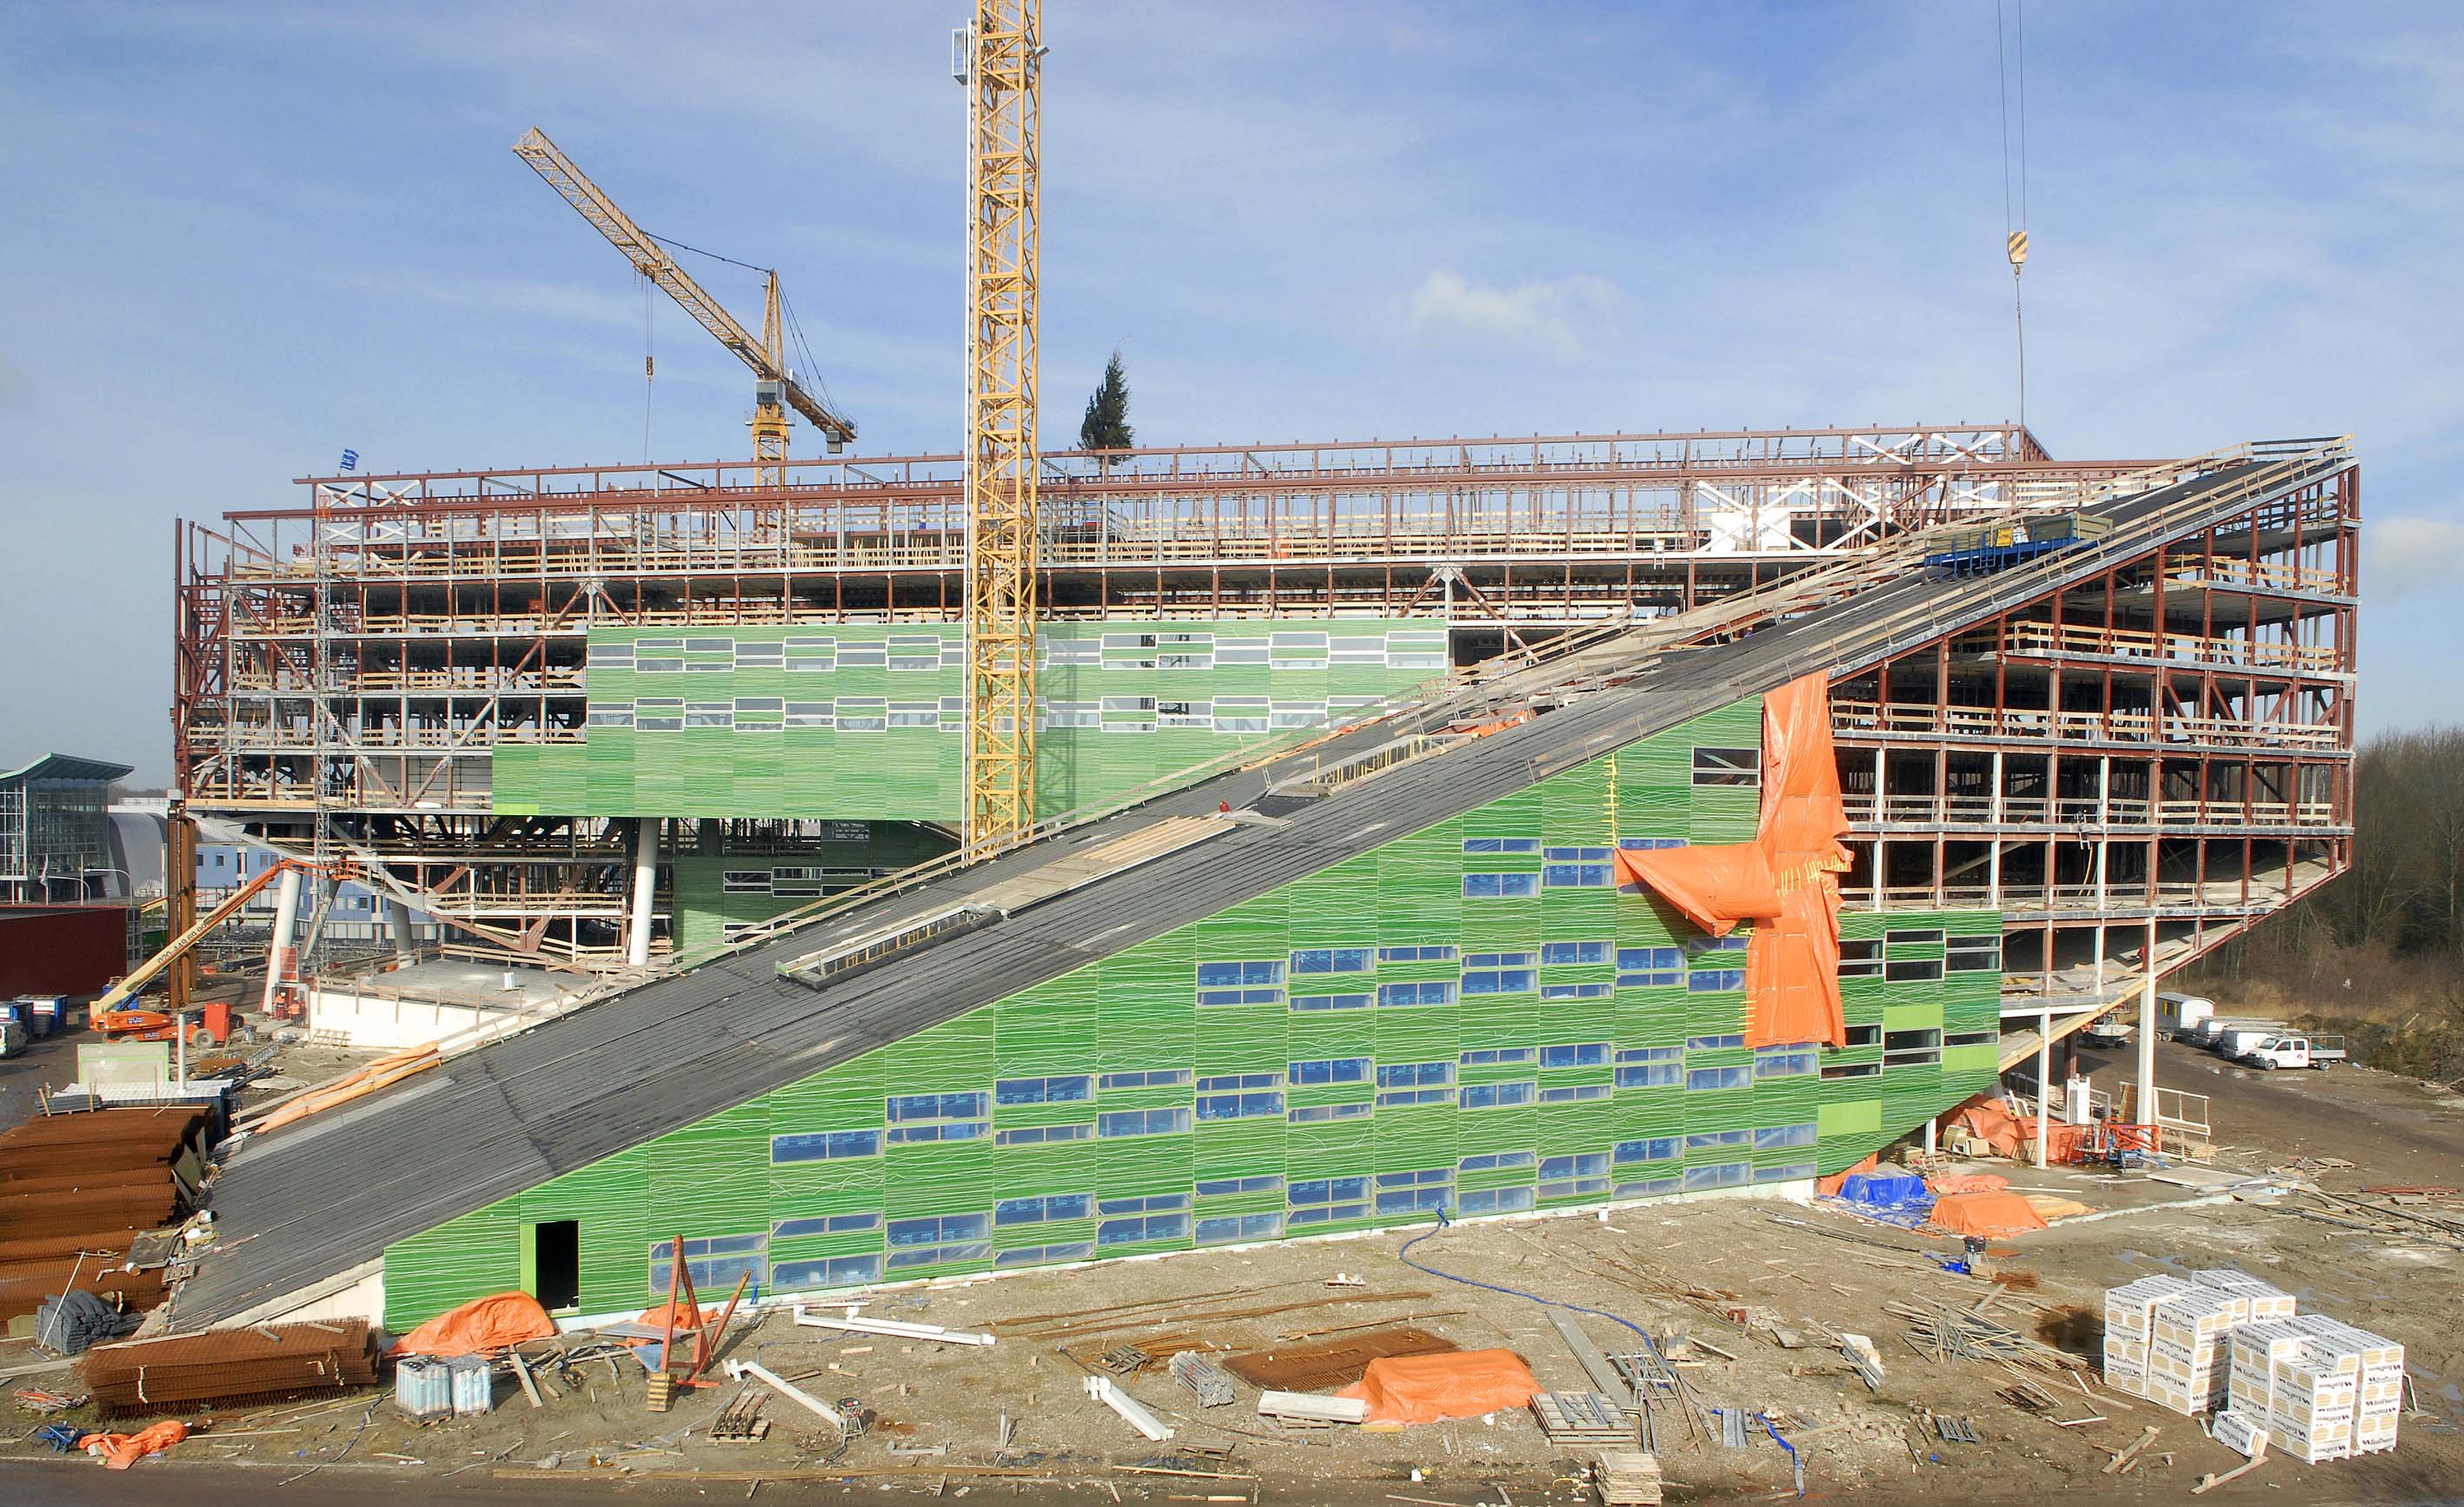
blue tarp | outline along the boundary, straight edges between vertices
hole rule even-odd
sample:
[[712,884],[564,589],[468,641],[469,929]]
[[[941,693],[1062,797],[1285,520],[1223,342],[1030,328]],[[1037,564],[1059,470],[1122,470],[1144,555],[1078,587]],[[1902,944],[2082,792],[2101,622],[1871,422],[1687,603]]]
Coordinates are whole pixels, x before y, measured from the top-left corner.
[[1877,1206],[1893,1206],[1921,1200],[1929,1206],[1931,1199],[1921,1177],[1906,1172],[1876,1171],[1851,1174],[1844,1181],[1839,1195],[1852,1202]]

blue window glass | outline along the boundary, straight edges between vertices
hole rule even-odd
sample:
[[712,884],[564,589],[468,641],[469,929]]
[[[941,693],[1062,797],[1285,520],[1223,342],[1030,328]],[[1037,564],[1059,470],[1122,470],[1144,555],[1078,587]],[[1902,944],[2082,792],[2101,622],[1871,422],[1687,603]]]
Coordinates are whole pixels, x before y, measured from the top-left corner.
[[1682,1175],[1671,1175],[1658,1178],[1620,1182],[1615,1186],[1613,1196],[1618,1199],[1628,1199],[1657,1197],[1682,1191],[1684,1185]]
[[1529,873],[1476,873],[1465,875],[1463,880],[1463,893],[1465,898],[1530,898],[1539,894],[1541,875]]
[[1740,989],[1744,987],[1745,971],[1730,969],[1712,970],[1697,970],[1687,974],[1686,986],[1689,993],[1707,993]]
[[[739,1278],[747,1278],[752,1288],[766,1287],[767,1234],[759,1233],[684,1240],[685,1264],[696,1289],[732,1287]],[[662,1296],[668,1289],[674,1259],[674,1242],[667,1239],[650,1245],[649,1266],[649,1291]]]
[[1395,1008],[1445,1005],[1455,1001],[1457,986],[1454,981],[1423,981],[1425,982],[1381,984],[1378,990],[1378,1004],[1380,1008]]
[[1469,1191],[1460,1195],[1456,1212],[1459,1218],[1529,1212],[1534,1208],[1534,1189],[1527,1186]]
[[989,1096],[980,1092],[892,1096],[887,1101],[886,1115],[891,1124],[983,1119],[989,1112]]
[[1688,845],[1687,840],[1665,838],[1621,838],[1617,844],[1622,850],[1653,850],[1683,847]]
[[1097,1212],[1104,1216],[1179,1212],[1187,1211],[1191,1197],[1187,1192],[1105,1199],[1098,1204]]
[[1540,993],[1542,999],[1607,998],[1614,994],[1614,986],[1603,981],[1569,984],[1543,984]]
[[1292,1226],[1363,1218],[1369,1213],[1369,1179],[1364,1176],[1292,1182],[1287,1189],[1288,1224]]
[[1758,1167],[1751,1172],[1754,1183],[1766,1183],[1814,1178],[1816,1174],[1815,1166],[1812,1161]]
[[1538,1196],[1545,1198],[1604,1193],[1608,1190],[1610,1155],[1606,1152],[1543,1158],[1539,1168]]
[[1539,1048],[1539,1066],[1545,1070],[1605,1065],[1608,1061],[1610,1049],[1608,1043],[1583,1043],[1548,1046]]
[[1204,1180],[1196,1184],[1196,1193],[1200,1196],[1218,1196],[1281,1190],[1285,1188],[1285,1177],[1269,1174],[1234,1178]]
[[1688,1190],[1745,1185],[1750,1178],[1750,1164],[1738,1162],[1708,1166],[1688,1167],[1683,1173],[1683,1186]]
[[1102,1075],[1099,1081],[1100,1089],[1106,1091],[1181,1086],[1190,1084],[1193,1075],[1189,1069],[1110,1073]]
[[1364,1082],[1368,1081],[1370,1059],[1365,1057],[1334,1059],[1317,1059],[1288,1063],[1289,1081],[1293,1085],[1316,1085]]
[[1812,1147],[1815,1144],[1816,1130],[1813,1122],[1790,1125],[1759,1129],[1754,1132],[1753,1147],[1758,1151],[1765,1150]]
[[1617,985],[1624,988],[1672,986],[1683,982],[1684,962],[1682,950],[1675,947],[1652,947],[1617,950]]
[[1090,1194],[1058,1194],[1002,1200],[995,1203],[994,1221],[998,1227],[1087,1218],[1090,1211]]
[[889,1131],[889,1141],[894,1145],[947,1143],[979,1139],[989,1134],[991,1128],[987,1121],[934,1123],[897,1125]]
[[1542,843],[1538,838],[1504,838],[1491,837],[1463,839],[1463,851],[1467,854],[1536,853],[1541,851]]
[[1195,1244],[1201,1246],[1232,1244],[1276,1239],[1284,1234],[1285,1215],[1279,1212],[1200,1218],[1196,1223]]
[[1614,883],[1612,865],[1605,862],[1595,863],[1551,863],[1544,864],[1542,875],[1546,887],[1611,887]]
[[1210,1122],[1284,1115],[1286,1101],[1282,1091],[1253,1091],[1218,1094],[1200,1094],[1196,1100],[1195,1110],[1197,1120]]
[[1053,1264],[1087,1259],[1092,1256],[1094,1249],[1092,1241],[1079,1241],[1010,1249],[1000,1252],[995,1258],[996,1268],[1012,1268]]
[[1753,1076],[1757,1079],[1814,1075],[1817,1070],[1818,1065],[1816,1049],[1810,1044],[1757,1049],[1753,1064]]
[[1537,1085],[1529,1081],[1502,1083],[1466,1085],[1459,1091],[1460,1106],[1465,1110],[1528,1105],[1537,1102]]
[[1688,1069],[1685,1076],[1685,1088],[1690,1091],[1703,1090],[1714,1090],[1748,1086],[1751,1080],[1751,1069],[1747,1066],[1736,1066]]
[[1621,1050],[1617,1055],[1616,1086],[1619,1088],[1639,1088],[1678,1086],[1683,1081],[1682,1050],[1673,1046]]
[[1526,1063],[1535,1059],[1535,1050],[1528,1047],[1513,1048],[1477,1049],[1461,1053],[1459,1059],[1463,1066]]
[[1461,993],[1465,996],[1529,993],[1535,989],[1538,983],[1536,970],[1525,968],[1467,971],[1461,977]]
[[1426,1086],[1441,1086],[1451,1083],[1455,1065],[1452,1061],[1440,1060],[1427,1062],[1388,1064],[1377,1067],[1377,1086],[1381,1088],[1401,1088]]
[[1292,974],[1318,973],[1343,973],[1368,972],[1373,966],[1373,950],[1366,948],[1300,950],[1289,954],[1289,970]]
[[1382,1091],[1376,1095],[1375,1105],[1381,1108],[1399,1108],[1446,1104],[1454,1101],[1454,1093],[1450,1088],[1426,1088]]
[[881,1153],[882,1131],[869,1129],[791,1134],[773,1137],[771,1159],[774,1165],[875,1156]]
[[1090,1123],[1061,1125],[1004,1129],[996,1136],[996,1146],[1006,1147],[1062,1143],[1092,1138],[1095,1128]]
[[1672,1160],[1680,1156],[1680,1139],[1672,1136],[1634,1140],[1617,1144],[1613,1152],[1613,1160],[1619,1165]]
[[[810,1260],[780,1262],[772,1266],[773,1289],[784,1292],[866,1285],[881,1281],[884,1257],[878,1253]],[[654,1289],[664,1295],[663,1283]]]
[[1689,1154],[1699,1151],[1744,1147],[1749,1146],[1752,1132],[1743,1129],[1718,1132],[1701,1132],[1688,1134],[1685,1139],[1685,1149]]
[[1749,933],[1740,930],[1718,937],[1703,937],[1689,944],[1687,950],[1690,956],[1713,952],[1743,952],[1749,950]]
[[878,1212],[785,1219],[774,1224],[771,1233],[774,1239],[865,1232],[881,1227],[881,1216]]
[[1436,1213],[1445,1209],[1452,1200],[1451,1189],[1446,1186],[1377,1191],[1375,1201],[1375,1212],[1381,1216],[1401,1216],[1416,1213]]
[[1457,956],[1457,949],[1449,944],[1441,946],[1389,947],[1379,949],[1379,961],[1389,963],[1436,962],[1453,961]]
[[1201,989],[1231,988],[1257,985],[1278,984],[1283,981],[1286,964],[1281,959],[1261,961],[1199,962],[1196,969],[1197,985]]
[[1730,1034],[1698,1036],[1687,1037],[1686,1048],[1692,1051],[1703,1051],[1735,1048],[1744,1046],[1743,1033]]
[[1533,953],[1526,951],[1512,952],[1472,953],[1463,955],[1461,961],[1463,969],[1511,969],[1531,967],[1535,960]]
[[1097,1131],[1099,1138],[1112,1138],[1184,1133],[1191,1129],[1192,1109],[1180,1107],[1152,1109],[1108,1112],[1098,1116]]
[[1562,966],[1602,964],[1609,962],[1613,950],[1610,943],[1603,941],[1547,942],[1541,949],[1540,959],[1543,966]]
[[891,1220],[887,1226],[887,1242],[892,1249],[984,1238],[989,1234],[991,1217],[983,1212]]
[[1458,1163],[1459,1172],[1511,1169],[1535,1166],[1535,1153],[1529,1151],[1506,1151],[1480,1154],[1463,1157]]
[[1373,1004],[1373,997],[1368,992],[1334,994],[1291,995],[1288,1002],[1292,1012],[1367,1009]]
[[1546,1103],[1582,1102],[1609,1098],[1613,1089],[1609,1084],[1555,1085],[1542,1089],[1539,1096],[1539,1103]]
[[1001,1105],[1023,1105],[1051,1103],[1074,1103],[1090,1099],[1093,1080],[1088,1076],[1078,1076],[1001,1080],[997,1082],[995,1101]]
[[1370,1116],[1373,1112],[1373,1105],[1361,1103],[1343,1103],[1307,1106],[1287,1110],[1287,1124],[1305,1124],[1321,1123]]

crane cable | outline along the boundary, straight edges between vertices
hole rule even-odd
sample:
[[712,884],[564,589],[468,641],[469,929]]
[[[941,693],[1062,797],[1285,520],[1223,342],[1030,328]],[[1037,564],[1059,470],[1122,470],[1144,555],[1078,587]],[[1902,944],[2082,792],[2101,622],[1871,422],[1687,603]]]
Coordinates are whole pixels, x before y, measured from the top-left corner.
[[[2019,425],[2026,428],[2024,315],[2019,281],[2029,249],[2028,216],[2024,39],[2024,0],[2012,0],[2013,36],[2006,40],[2002,0],[1995,0],[1997,30],[1997,82],[1999,86],[2005,202],[2006,255],[2013,276],[2014,327],[2017,354]],[[2013,213],[2013,151],[2011,122],[2011,56],[2014,52],[2018,79],[2017,212],[2015,224]]]
[[647,467],[650,461],[651,411],[654,365],[652,346],[652,284],[650,278],[637,270],[635,273],[643,295],[645,400],[643,436],[643,460]]

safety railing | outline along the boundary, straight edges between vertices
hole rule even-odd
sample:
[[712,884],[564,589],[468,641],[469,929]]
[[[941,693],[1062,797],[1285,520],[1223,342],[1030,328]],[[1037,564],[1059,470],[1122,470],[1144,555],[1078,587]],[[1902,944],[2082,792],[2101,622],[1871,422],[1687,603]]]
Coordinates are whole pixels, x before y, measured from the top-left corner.
[[2338,724],[2248,720],[2167,714],[2159,740],[2156,718],[2146,711],[2057,711],[2024,708],[1940,707],[1927,703],[1878,703],[1872,700],[1836,695],[1831,699],[1835,734],[1848,737],[1879,733],[1930,736],[2161,743],[2332,751],[2343,744],[2343,731]]

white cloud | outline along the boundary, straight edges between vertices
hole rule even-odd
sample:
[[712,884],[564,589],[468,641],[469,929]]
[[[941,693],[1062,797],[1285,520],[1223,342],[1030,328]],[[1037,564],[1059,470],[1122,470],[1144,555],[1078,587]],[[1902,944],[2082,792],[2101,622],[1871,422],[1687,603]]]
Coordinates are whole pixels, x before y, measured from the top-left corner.
[[516,277],[455,277],[450,280],[429,276],[356,274],[338,279],[340,287],[386,298],[409,298],[450,307],[640,329],[643,304],[638,292],[629,295],[609,290]]
[[1433,337],[1467,336],[1481,340],[1530,346],[1566,360],[1582,356],[1598,324],[1620,316],[1631,301],[1616,284],[1597,276],[1580,275],[1524,283],[1510,288],[1478,283],[1447,270],[1430,272],[1411,299],[1410,321],[1415,332]]
[[2388,605],[2426,586],[2453,591],[2464,583],[2464,520],[2409,515],[2398,515],[2369,521],[2361,532],[2365,546],[2363,588],[2372,605]]

